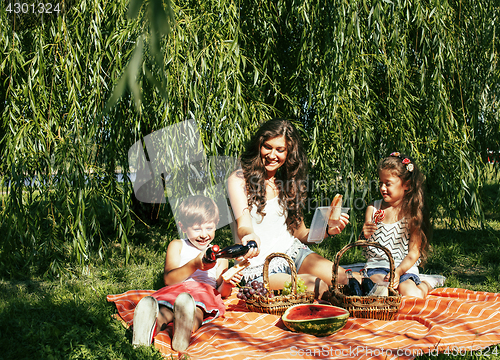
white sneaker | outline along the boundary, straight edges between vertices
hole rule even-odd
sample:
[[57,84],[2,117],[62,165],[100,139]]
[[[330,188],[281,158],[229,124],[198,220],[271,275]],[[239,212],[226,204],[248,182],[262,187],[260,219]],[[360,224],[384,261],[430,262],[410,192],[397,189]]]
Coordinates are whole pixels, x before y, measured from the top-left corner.
[[155,333],[159,309],[157,300],[150,296],[146,296],[138,303],[134,311],[133,324],[133,336],[132,343],[135,347],[143,345],[149,346],[153,341]]
[[434,275],[420,274],[419,276],[421,280],[426,282],[427,284],[433,288],[433,289],[437,287],[444,286],[444,283],[446,279],[446,277],[439,275]]
[[181,352],[186,350],[189,345],[194,324],[196,306],[193,297],[188,293],[182,293],[177,296],[174,305],[174,319],[172,345],[173,350]]

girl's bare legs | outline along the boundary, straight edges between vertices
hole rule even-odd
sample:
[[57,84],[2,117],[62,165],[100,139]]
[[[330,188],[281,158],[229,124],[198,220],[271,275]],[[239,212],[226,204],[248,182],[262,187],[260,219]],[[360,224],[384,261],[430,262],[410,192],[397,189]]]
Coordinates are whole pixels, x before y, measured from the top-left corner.
[[[328,285],[320,279],[312,275],[308,274],[300,274],[300,278],[303,280],[308,291],[314,292],[315,298],[320,299],[324,298],[325,300],[328,293]],[[284,273],[279,273],[277,274],[272,274],[269,278],[269,285],[272,290],[279,290],[284,288],[284,282],[291,282],[291,275]]]
[[[404,296],[411,296],[421,298],[425,298],[428,293],[432,288],[431,286],[424,281],[422,281],[420,285],[416,285],[414,281],[410,280],[403,281],[405,282],[400,283],[397,289],[400,294]],[[379,283],[384,281],[385,276],[381,274],[375,274],[370,277],[374,283]]]
[[202,309],[198,307],[196,307],[196,311],[194,324],[193,329],[193,333],[197,331],[200,328],[204,318],[204,313]]
[[420,285],[416,285],[413,281],[407,280],[400,284],[398,289],[402,296],[412,296],[424,299],[429,291],[429,286],[424,282],[423,281]]
[[375,284],[380,283],[381,283],[385,282],[384,277],[385,279],[385,276],[381,274],[375,274],[370,277],[370,278]]

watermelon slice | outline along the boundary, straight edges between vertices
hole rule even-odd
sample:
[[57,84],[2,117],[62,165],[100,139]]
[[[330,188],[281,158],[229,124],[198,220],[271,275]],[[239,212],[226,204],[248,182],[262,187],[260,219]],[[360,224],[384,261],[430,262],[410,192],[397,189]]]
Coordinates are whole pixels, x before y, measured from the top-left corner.
[[335,333],[344,327],[349,317],[349,312],[345,309],[331,305],[315,304],[300,304],[288,308],[282,316],[282,320],[287,328],[295,332],[305,333],[317,336],[327,336]]

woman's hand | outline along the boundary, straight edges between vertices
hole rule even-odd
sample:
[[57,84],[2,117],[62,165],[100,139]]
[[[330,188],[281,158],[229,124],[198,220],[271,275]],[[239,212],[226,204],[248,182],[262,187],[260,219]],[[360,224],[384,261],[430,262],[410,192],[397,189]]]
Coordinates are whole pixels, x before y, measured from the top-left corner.
[[254,233],[250,233],[242,237],[241,240],[242,245],[247,245],[249,241],[254,240],[257,244],[257,248],[250,248],[248,252],[243,256],[238,258],[239,259],[236,260],[241,261],[255,257],[259,255],[260,251],[261,242],[259,237]]
[[341,233],[345,228],[349,222],[349,215],[345,213],[342,213],[338,222],[333,223],[329,220],[328,227],[328,234],[331,235],[336,235]]

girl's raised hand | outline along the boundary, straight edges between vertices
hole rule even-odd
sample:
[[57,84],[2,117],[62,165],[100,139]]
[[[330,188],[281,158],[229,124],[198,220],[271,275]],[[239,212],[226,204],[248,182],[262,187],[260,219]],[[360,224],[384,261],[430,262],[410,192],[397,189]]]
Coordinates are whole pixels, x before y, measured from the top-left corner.
[[[399,282],[400,276],[399,276],[396,271],[394,275],[393,288],[396,289],[399,287]],[[390,281],[390,274],[387,274],[384,278],[385,283]]]
[[368,239],[370,238],[373,233],[377,230],[377,226],[375,223],[371,222],[365,222],[362,230],[365,238]]

